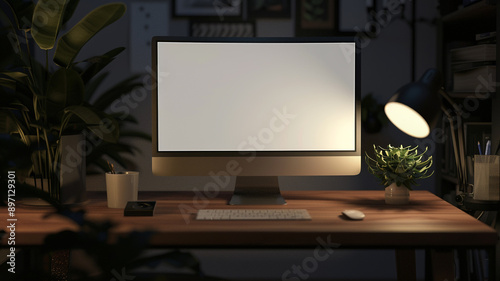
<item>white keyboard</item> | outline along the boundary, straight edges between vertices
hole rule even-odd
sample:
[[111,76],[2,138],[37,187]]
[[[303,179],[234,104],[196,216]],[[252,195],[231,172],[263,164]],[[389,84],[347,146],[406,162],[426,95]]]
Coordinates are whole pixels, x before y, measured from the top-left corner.
[[196,218],[198,220],[311,220],[311,216],[309,214],[307,210],[303,209],[202,209],[198,210]]

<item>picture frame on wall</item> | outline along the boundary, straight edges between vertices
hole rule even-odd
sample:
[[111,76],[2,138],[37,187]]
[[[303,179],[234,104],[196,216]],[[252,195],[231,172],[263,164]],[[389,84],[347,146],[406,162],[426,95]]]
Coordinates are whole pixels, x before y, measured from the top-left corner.
[[296,0],[296,36],[329,36],[334,35],[337,29],[337,23],[336,12],[338,5],[338,0]]
[[193,37],[256,37],[255,24],[253,21],[219,21],[215,20],[211,21],[203,20],[205,21],[190,21],[190,36]]
[[287,0],[253,0],[247,2],[247,12],[249,18],[291,18],[291,1]]
[[173,17],[219,17],[220,19],[224,19],[224,17],[241,17],[242,13],[242,0],[192,0],[188,1],[184,0],[173,0]]

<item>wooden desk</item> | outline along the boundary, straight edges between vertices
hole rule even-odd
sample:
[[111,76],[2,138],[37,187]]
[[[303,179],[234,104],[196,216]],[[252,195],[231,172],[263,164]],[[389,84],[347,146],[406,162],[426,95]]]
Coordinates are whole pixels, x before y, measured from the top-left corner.
[[[412,191],[410,205],[397,206],[385,204],[383,191],[291,191],[282,193],[288,203],[286,206],[264,206],[267,208],[307,208],[312,217],[310,221],[196,221],[194,213],[200,208],[264,208],[260,206],[226,206],[228,194],[218,194],[217,198],[209,199],[203,193],[175,192],[140,192],[139,200],[157,200],[156,211],[154,217],[124,217],[122,209],[107,209],[104,193],[90,193],[91,202],[85,206],[89,220],[111,220],[119,225],[112,231],[111,240],[115,240],[120,235],[135,230],[155,230],[151,242],[151,247],[190,248],[208,247],[213,248],[294,248],[305,247],[314,248],[318,246],[318,239],[329,242],[332,247],[349,248],[396,248],[398,259],[414,261],[414,248],[429,249],[433,255],[435,280],[454,280],[453,257],[453,248],[479,248],[488,249],[492,255],[498,239],[497,231],[475,219],[427,191]],[[31,208],[16,208],[16,246],[40,245],[46,235],[68,229],[77,230],[66,219],[54,216],[44,220],[45,211]],[[346,220],[340,213],[345,209],[359,209],[367,215],[363,221]],[[8,218],[6,208],[0,208],[0,220],[5,222]],[[413,274],[406,269],[398,272],[399,279],[409,280],[407,276],[401,277],[402,273]],[[494,255],[490,256],[490,269],[494,269]]]

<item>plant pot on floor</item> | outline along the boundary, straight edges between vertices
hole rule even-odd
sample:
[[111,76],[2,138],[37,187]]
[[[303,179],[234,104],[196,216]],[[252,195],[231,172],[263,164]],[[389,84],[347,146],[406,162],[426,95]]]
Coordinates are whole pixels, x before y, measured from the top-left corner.
[[385,200],[386,204],[397,205],[409,204],[410,195],[410,193],[409,189],[402,185],[403,186],[399,186],[398,187],[396,183],[392,183],[392,184],[386,187],[385,190]]

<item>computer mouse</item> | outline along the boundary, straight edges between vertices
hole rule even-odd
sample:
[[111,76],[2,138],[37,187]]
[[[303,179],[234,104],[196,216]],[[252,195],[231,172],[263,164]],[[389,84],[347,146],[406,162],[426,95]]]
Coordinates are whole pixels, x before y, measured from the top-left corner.
[[346,210],[342,211],[343,215],[353,220],[362,220],[364,217],[365,219],[365,214],[361,211],[352,209],[348,210]]

